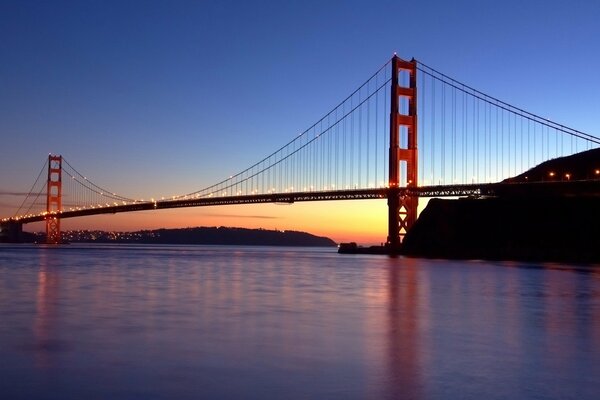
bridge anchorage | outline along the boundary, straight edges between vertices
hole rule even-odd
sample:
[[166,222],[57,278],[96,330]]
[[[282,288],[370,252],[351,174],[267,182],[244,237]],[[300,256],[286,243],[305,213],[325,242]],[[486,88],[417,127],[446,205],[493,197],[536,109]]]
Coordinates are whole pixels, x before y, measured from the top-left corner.
[[[0,241],[18,241],[22,234],[22,224],[44,221],[48,244],[61,244],[61,219],[81,216],[173,208],[246,204],[372,199],[387,200],[388,211],[387,240],[380,252],[397,253],[417,220],[420,197],[501,196],[528,196],[535,194],[600,195],[600,159],[597,155],[600,138],[567,127],[501,101],[453,79],[414,59],[407,61],[395,55],[341,102],[310,127],[274,152],[244,170],[217,183],[186,194],[153,198],[146,200],[121,196],[94,183],[80,173],[61,155],[49,155],[36,181],[14,216],[0,220]],[[574,170],[547,164],[570,155],[587,159],[585,167]]]

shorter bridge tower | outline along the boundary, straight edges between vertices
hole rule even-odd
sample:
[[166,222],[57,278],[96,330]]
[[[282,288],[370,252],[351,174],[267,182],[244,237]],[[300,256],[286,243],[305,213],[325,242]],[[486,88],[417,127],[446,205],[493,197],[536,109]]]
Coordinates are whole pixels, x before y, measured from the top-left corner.
[[48,164],[47,193],[46,200],[46,236],[47,234],[46,242],[49,244],[57,244],[61,242],[60,217],[58,214],[62,209],[62,156],[49,155]]
[[[418,196],[401,196],[400,188],[404,185],[412,187],[418,185],[417,132],[417,60],[405,61],[395,55],[392,59],[391,93],[390,129],[388,200],[388,234],[387,245],[393,249],[397,249],[405,235],[417,219]],[[401,71],[408,75],[408,82],[401,83],[399,78]],[[405,172],[404,181],[401,173],[404,168]]]

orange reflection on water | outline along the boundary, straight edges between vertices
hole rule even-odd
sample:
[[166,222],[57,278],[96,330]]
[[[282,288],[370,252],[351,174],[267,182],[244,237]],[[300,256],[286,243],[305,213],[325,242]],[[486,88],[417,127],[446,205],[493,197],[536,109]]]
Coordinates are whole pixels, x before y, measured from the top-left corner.
[[36,298],[36,313],[33,328],[35,341],[33,348],[35,355],[35,363],[36,367],[46,369],[52,367],[52,352],[58,349],[59,343],[52,338],[53,334],[53,330],[57,315],[56,299],[58,295],[59,285],[58,276],[49,270],[47,257],[50,255],[46,252],[42,252],[39,270],[37,275],[38,281],[38,286]]
[[422,296],[425,291],[420,291],[422,282],[419,282],[419,274],[413,259],[403,259],[401,265],[390,263],[388,270],[387,339],[387,359],[389,376],[388,382],[387,398],[398,398],[399,393],[404,398],[416,399],[424,397],[421,392],[422,378],[421,374],[422,368],[422,354],[423,339],[419,333],[423,331],[419,325],[423,316],[420,312]]
[[423,373],[427,360],[428,335],[430,323],[430,315],[427,311],[429,304],[429,283],[428,276],[420,271],[415,260],[408,258],[388,258],[384,263],[383,273],[379,275],[377,280],[370,281],[366,296],[368,313],[365,318],[367,333],[366,338],[366,357],[372,379],[369,383],[369,393],[377,393],[378,398],[396,399],[400,398],[417,399],[426,397],[423,392],[424,378]]

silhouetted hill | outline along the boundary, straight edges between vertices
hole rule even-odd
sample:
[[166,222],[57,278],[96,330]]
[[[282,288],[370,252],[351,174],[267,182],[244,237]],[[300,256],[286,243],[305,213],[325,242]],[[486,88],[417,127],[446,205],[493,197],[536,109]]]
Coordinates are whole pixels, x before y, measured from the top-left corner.
[[[600,196],[579,196],[539,195],[535,196],[509,196],[493,198],[447,200],[432,199],[405,237],[402,247],[402,254],[425,257],[474,259],[492,259],[579,262],[600,262]],[[505,182],[523,182],[594,179],[600,178],[600,148],[547,161]]]
[[544,199],[521,197],[446,200],[448,199],[432,199],[405,237],[402,249],[403,254],[415,256],[442,258],[547,261],[582,262],[600,262],[600,200],[596,198],[559,197],[555,196]]
[[523,182],[546,181],[577,180],[600,179],[600,147],[568,156],[561,157],[546,161],[515,177],[506,179],[505,182]]
[[330,239],[325,237],[320,237],[303,232],[237,228],[215,227],[200,227],[196,228],[174,229],[160,229],[155,231],[155,236],[148,237],[144,239],[144,243],[166,243],[189,244],[242,245],[298,246],[334,246],[337,244]]
[[195,227],[193,228],[148,230],[133,232],[73,231],[64,232],[63,237],[70,242],[130,243],[161,244],[198,244],[221,245],[258,245],[281,246],[336,246],[335,242],[329,238],[316,236],[305,232],[221,227]]

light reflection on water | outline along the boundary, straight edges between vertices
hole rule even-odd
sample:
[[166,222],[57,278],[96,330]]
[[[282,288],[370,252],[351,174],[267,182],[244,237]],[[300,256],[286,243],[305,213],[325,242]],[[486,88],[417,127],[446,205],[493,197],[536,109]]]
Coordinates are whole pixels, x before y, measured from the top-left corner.
[[552,398],[593,399],[600,393],[600,267],[451,261],[339,255],[330,249],[310,249],[189,246],[67,246],[56,248],[5,245],[0,247],[0,397],[15,399],[99,399],[244,398],[327,399]]

